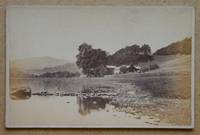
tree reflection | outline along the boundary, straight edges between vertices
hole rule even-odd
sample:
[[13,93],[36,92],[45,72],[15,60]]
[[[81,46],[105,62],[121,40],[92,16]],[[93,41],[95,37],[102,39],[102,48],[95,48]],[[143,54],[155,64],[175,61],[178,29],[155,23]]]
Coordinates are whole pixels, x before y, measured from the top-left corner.
[[109,101],[110,100],[105,98],[99,97],[92,97],[79,95],[78,97],[77,95],[77,102],[79,106],[79,113],[84,116],[91,113],[92,110],[96,110],[105,109],[106,105]]

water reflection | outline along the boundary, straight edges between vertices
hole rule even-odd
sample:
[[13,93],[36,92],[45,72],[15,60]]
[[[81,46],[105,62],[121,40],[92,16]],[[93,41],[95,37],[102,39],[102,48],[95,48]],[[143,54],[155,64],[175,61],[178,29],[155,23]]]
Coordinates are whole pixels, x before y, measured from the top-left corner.
[[80,114],[84,116],[91,113],[92,110],[98,110],[105,109],[106,105],[109,101],[109,99],[108,98],[96,97],[92,97],[79,95],[78,97],[77,95],[77,103],[79,107],[79,110],[78,110]]
[[[50,97],[54,98],[56,97],[60,98],[65,97],[72,97],[76,96],[76,103],[79,109],[78,110],[79,114],[84,115],[82,116],[89,114],[93,111],[95,110],[99,111],[100,110],[105,109],[107,103],[108,105],[109,101],[111,101],[112,97],[116,95],[117,94],[113,92],[113,88],[112,87],[93,83],[94,85],[89,87],[85,81],[86,80],[81,80],[77,78],[73,78],[69,79],[20,79],[16,79],[12,80],[12,86],[16,86],[16,90],[9,95],[11,95],[11,99],[18,99],[22,100],[31,98],[31,96]],[[21,90],[22,85],[24,88],[22,89]],[[26,86],[27,89],[25,89]]]

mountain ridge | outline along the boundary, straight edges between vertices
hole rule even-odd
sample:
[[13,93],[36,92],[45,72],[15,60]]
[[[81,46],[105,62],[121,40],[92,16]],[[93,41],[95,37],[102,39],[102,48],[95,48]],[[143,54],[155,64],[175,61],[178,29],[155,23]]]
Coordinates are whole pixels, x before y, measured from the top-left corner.
[[37,57],[27,58],[12,60],[11,63],[11,67],[17,68],[23,70],[39,69],[42,69],[46,67],[54,67],[60,65],[62,65],[70,62],[68,60],[60,59],[55,58],[47,56],[43,56],[45,57]]

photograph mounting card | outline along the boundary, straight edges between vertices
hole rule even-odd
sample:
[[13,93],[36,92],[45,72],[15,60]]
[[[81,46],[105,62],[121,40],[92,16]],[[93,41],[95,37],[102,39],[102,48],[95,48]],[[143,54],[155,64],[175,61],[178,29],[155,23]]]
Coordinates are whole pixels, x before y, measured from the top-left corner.
[[6,12],[6,117],[6,128],[121,128],[194,128],[194,40],[194,11],[193,7],[183,6],[37,6],[13,5],[7,7]]

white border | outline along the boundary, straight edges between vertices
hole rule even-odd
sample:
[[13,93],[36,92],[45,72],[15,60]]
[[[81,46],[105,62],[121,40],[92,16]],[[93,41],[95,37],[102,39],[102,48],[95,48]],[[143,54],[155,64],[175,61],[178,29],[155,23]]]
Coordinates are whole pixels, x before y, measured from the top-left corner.
[[[71,5],[12,5],[6,7],[6,85],[5,100],[6,98],[5,107],[6,105],[5,114],[5,127],[8,128],[146,128],[153,129],[151,128],[157,129],[161,129],[159,128],[166,129],[193,129],[195,125],[194,118],[195,120],[195,110],[194,106],[195,98],[195,72],[195,8],[192,6],[143,6],[123,5],[77,5],[79,6]],[[71,125],[67,124],[63,125],[15,125],[9,124],[7,111],[8,113],[9,111],[9,105],[8,101],[9,95],[9,47],[8,38],[9,32],[7,27],[8,19],[7,17],[8,13],[8,8],[13,7],[35,7],[56,7],[56,8],[60,7],[64,7],[64,8],[68,7],[72,7],[76,8],[81,7],[123,7],[142,8],[192,8],[193,15],[192,19],[193,23],[192,29],[193,33],[192,38],[192,53],[191,78],[191,125],[187,126],[162,126],[148,125],[150,126],[142,125],[86,125]]]

